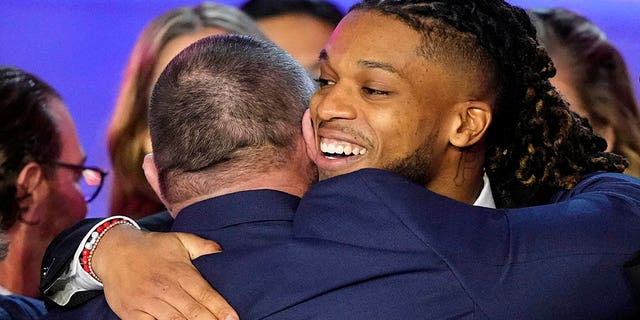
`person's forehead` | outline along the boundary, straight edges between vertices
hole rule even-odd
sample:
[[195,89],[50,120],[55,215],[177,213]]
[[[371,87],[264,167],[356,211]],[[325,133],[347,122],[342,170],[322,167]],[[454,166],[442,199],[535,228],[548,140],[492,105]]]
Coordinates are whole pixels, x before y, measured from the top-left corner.
[[[418,38],[419,34],[411,27],[394,15],[381,13],[373,10],[354,10],[346,15],[345,17],[333,31],[339,33],[354,30],[361,36],[369,40],[376,40],[380,41],[389,39],[389,37],[405,37]],[[388,43],[388,49],[393,50],[395,45],[399,44],[400,41],[396,41]]]
[[59,161],[67,161],[71,163],[79,163],[85,159],[85,155],[78,138],[74,122],[64,103],[59,98],[51,98],[48,102],[53,113],[60,136],[61,147],[62,147]]
[[419,47],[422,42],[420,34],[401,21],[392,16],[382,15],[376,12],[356,10],[349,13],[336,28],[325,48],[326,54],[320,59],[328,60],[337,55],[348,58],[362,67],[369,67],[379,63],[399,71],[403,69],[407,63],[417,62],[419,58]]
[[[359,11],[351,11],[340,24],[325,47],[326,55],[320,59],[326,72],[336,72],[341,76],[351,77],[357,81],[380,81],[405,94],[413,95],[415,99],[430,99],[434,96],[448,103],[462,99],[468,99],[470,94],[469,75],[451,63],[456,59],[442,59],[425,54],[425,37],[406,23],[393,15],[384,15],[374,11]],[[378,77],[383,74],[394,75],[397,81],[385,76]],[[375,74],[366,71],[375,70]],[[435,36],[433,41],[440,41]],[[444,54],[450,54],[443,50]]]

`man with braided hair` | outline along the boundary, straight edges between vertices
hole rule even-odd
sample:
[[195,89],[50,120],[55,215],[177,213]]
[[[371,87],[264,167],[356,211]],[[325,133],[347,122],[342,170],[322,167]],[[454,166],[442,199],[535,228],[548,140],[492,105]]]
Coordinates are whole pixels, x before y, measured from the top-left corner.
[[[626,161],[618,155],[604,152],[605,141],[594,135],[586,122],[568,110],[566,104],[549,82],[555,71],[550,59],[535,41],[535,31],[523,10],[513,7],[502,1],[461,1],[365,1],[352,9],[352,15],[365,11],[382,16],[373,21],[382,25],[391,20],[399,21],[416,32],[422,42],[414,59],[421,57],[438,63],[444,74],[435,74],[431,66],[419,66],[411,76],[424,76],[427,72],[439,77],[451,77],[459,87],[446,89],[462,91],[466,87],[472,90],[458,94],[461,100],[479,109],[476,104],[488,105],[492,123],[478,143],[458,148],[460,155],[454,166],[468,169],[470,164],[478,164],[471,176],[478,176],[482,165],[489,177],[498,207],[521,207],[547,203],[558,190],[573,188],[586,174],[598,171],[621,172],[626,166]],[[335,80],[327,76],[332,71],[320,75],[320,85],[329,89],[320,89],[311,105],[316,125],[321,125],[323,104],[335,87]],[[373,88],[372,96],[389,96],[395,94],[390,90]],[[324,50],[320,60],[326,65],[333,66],[332,59]],[[383,42],[378,50],[397,55],[397,48],[383,48],[389,44]],[[428,114],[434,113],[426,103],[419,107]],[[362,28],[361,34],[374,33],[370,28]],[[438,173],[423,179],[436,180]],[[316,161],[320,169],[326,161]],[[394,109],[393,117],[402,116]],[[338,103],[332,103],[330,108],[337,108]],[[349,53],[357,51],[349,46]],[[446,179],[445,184],[451,184],[451,179]],[[341,172],[328,168],[329,172]],[[449,176],[458,177],[461,172]],[[431,174],[420,170],[422,175]],[[437,155],[440,150],[431,150]]]
[[[320,88],[313,96],[302,128],[310,157],[317,164],[321,180],[304,195],[294,217],[291,241],[258,250],[231,250],[197,259],[195,265],[245,319],[270,317],[280,319],[323,318],[371,319],[474,318],[506,319],[537,318],[617,318],[633,316],[637,311],[621,267],[640,247],[640,185],[637,179],[619,174],[626,166],[624,158],[603,152],[605,145],[584,120],[572,113],[547,79],[555,73],[549,57],[536,43],[534,30],[525,12],[500,0],[365,1],[355,6],[339,25],[320,55]],[[114,251],[104,250],[103,259],[112,259]]]

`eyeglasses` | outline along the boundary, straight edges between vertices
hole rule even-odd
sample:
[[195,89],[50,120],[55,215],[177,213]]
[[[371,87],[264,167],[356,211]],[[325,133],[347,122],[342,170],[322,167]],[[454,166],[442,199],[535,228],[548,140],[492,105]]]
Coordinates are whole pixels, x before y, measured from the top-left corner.
[[61,162],[55,162],[52,164],[73,170],[81,174],[81,178],[78,182],[80,186],[81,191],[84,196],[84,200],[88,203],[95,199],[101,189],[103,185],[104,179],[108,172],[104,170],[97,167],[91,167]]

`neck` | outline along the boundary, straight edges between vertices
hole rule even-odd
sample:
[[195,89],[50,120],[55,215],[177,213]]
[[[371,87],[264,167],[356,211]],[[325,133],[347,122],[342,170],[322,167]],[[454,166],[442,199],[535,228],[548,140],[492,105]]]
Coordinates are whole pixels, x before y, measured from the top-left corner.
[[183,209],[188,206],[197,202],[216,197],[237,192],[264,189],[279,191],[293,195],[298,197],[302,197],[309,187],[311,182],[308,177],[288,168],[282,169],[275,169],[260,173],[252,172],[236,174],[232,183],[221,184],[217,187],[204,195],[193,197],[181,202],[176,202],[169,205],[169,210],[174,217]]
[[41,261],[47,244],[43,243],[37,238],[32,237],[38,232],[31,226],[18,222],[8,231],[7,235],[11,242],[7,256],[0,264],[0,285],[15,294],[38,298],[40,295],[38,287],[39,287]]
[[437,168],[435,176],[426,186],[429,190],[458,201],[469,204],[473,204],[481,193],[484,184],[483,181],[484,172],[483,168],[484,162],[484,152],[477,152],[467,150],[458,152],[448,160],[442,162],[446,165]]

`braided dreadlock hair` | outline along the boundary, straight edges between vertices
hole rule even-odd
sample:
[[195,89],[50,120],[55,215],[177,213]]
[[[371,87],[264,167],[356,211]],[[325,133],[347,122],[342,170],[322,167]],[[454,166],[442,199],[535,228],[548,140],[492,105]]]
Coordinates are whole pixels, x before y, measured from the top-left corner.
[[[517,207],[548,203],[552,195],[560,189],[569,189],[575,186],[585,174],[597,171],[622,172],[628,164],[624,158],[618,155],[604,152],[607,142],[595,135],[587,121],[569,110],[567,105],[548,80],[555,75],[555,69],[547,53],[537,44],[535,31],[525,11],[500,0],[366,0],[352,7],[350,11],[364,10],[395,17],[423,35],[423,46],[432,47],[422,50],[430,53],[442,51],[433,47],[445,46],[449,55],[463,55],[465,60],[472,59],[471,65],[490,71],[487,80],[496,96],[492,123],[487,133],[485,160],[485,170],[491,180],[492,190],[498,207]],[[477,54],[469,54],[468,45],[475,47]]]

